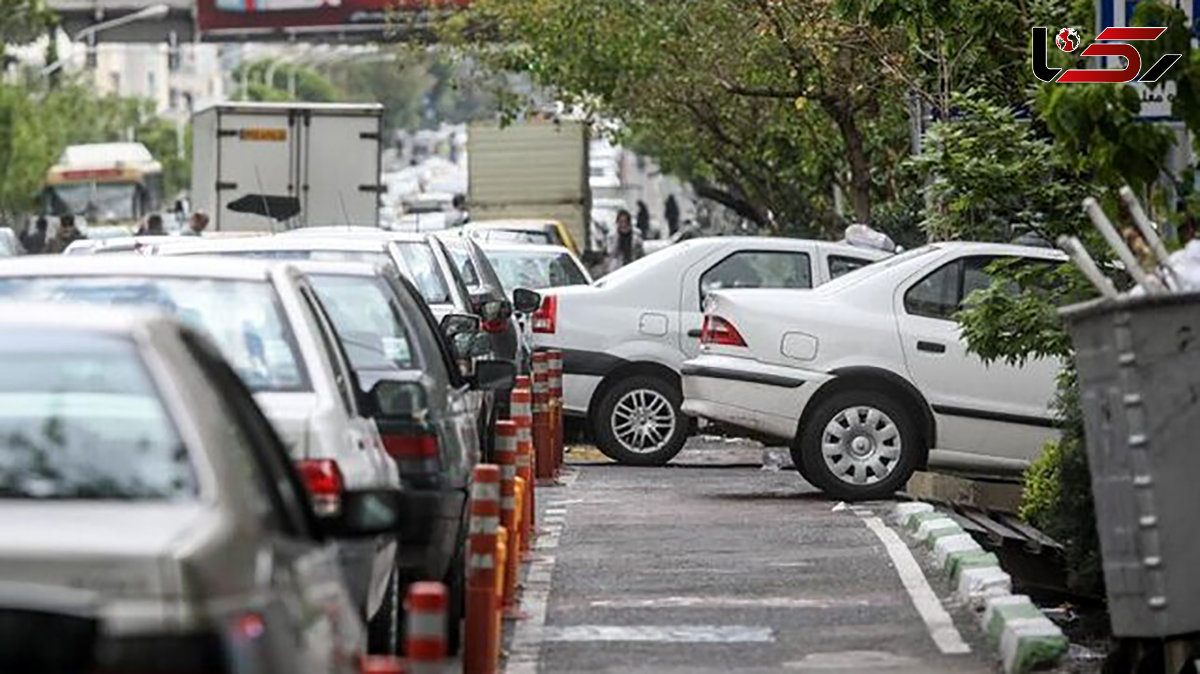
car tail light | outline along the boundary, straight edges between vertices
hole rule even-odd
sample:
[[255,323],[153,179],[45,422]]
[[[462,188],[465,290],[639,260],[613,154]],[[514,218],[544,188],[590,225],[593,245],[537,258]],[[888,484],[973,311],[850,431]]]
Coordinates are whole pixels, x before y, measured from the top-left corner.
[[499,334],[504,332],[506,327],[506,322],[499,320],[491,321],[485,320],[480,323],[481,331],[492,334]]
[[700,340],[701,344],[709,344],[729,346],[745,347],[746,343],[732,323],[725,319],[718,316],[706,316],[702,329]]
[[557,310],[558,299],[556,295],[546,295],[540,307],[532,316],[532,332],[539,333],[553,334],[556,332]]
[[385,450],[391,457],[400,460],[437,458],[439,447],[436,435],[430,434],[384,434],[382,437]]
[[328,516],[337,515],[340,511],[342,494],[344,490],[344,483],[342,475],[336,461],[327,459],[318,460],[301,460],[297,462],[298,469],[311,498],[314,509],[319,516]]

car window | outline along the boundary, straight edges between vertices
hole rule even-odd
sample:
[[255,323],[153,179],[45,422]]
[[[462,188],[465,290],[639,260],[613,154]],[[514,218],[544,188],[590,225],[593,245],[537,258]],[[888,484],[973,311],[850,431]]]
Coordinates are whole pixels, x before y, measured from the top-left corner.
[[708,269],[700,278],[701,297],[714,290],[737,288],[777,288],[806,289],[812,287],[810,258],[806,253],[789,251],[740,251],[728,256]]
[[348,359],[341,347],[337,333],[318,299],[308,287],[302,285],[299,289],[302,300],[318,324],[319,337],[329,358],[334,375],[334,382],[346,412],[352,416],[357,415],[357,406],[353,391],[354,387],[349,369]]
[[963,258],[963,272],[962,289],[959,299],[959,304],[974,291],[990,287],[992,283],[992,276],[986,272],[986,268],[997,259],[991,255]]
[[464,283],[468,286],[474,288],[481,285],[481,279],[473,261],[465,249],[457,246],[446,246],[449,252],[452,260],[462,276]]
[[515,288],[541,289],[575,285],[587,285],[588,279],[568,253],[550,250],[550,252],[489,250],[487,254],[507,293],[511,294]]
[[432,304],[447,304],[452,302],[449,289],[429,244],[425,242],[396,242],[394,245],[406,268],[406,276],[417,287],[425,301]]
[[0,340],[0,466],[0,499],[58,499],[179,501],[196,498],[198,485],[187,451],[133,342],[106,334],[27,331],[7,331]]
[[311,511],[306,508],[306,494],[293,470],[282,443],[242,382],[216,352],[190,332],[183,330],[180,334],[181,340],[192,354],[209,385],[201,389],[221,411],[224,417],[234,422],[212,432],[224,434],[226,444],[221,449],[227,452],[235,452],[239,462],[253,474],[258,489],[265,497],[265,503],[259,507],[264,511],[267,526],[285,533],[308,537],[315,531]]
[[831,255],[827,258],[830,274],[830,278],[833,279],[871,264],[872,260],[848,256],[836,255]]
[[379,277],[321,274],[309,274],[309,279],[337,332],[353,368],[357,370],[368,369],[411,369],[416,367],[416,355],[399,310],[390,296],[385,280]]
[[144,305],[167,312],[213,340],[252,391],[287,392],[312,390],[307,373],[299,356],[293,331],[285,316],[274,288],[266,281],[201,278],[133,277],[78,277],[18,277],[0,279],[0,298],[19,300],[124,305]]
[[960,297],[960,260],[955,260],[943,265],[916,283],[905,293],[904,302],[905,310],[910,314],[932,318],[949,319],[957,311]]

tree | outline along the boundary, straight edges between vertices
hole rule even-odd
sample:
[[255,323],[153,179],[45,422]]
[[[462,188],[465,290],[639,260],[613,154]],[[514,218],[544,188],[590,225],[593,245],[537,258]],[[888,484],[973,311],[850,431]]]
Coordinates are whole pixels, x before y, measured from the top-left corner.
[[771,1],[698,0],[690,3],[564,1],[551,3],[528,0],[480,0],[443,30],[444,37],[474,46],[484,65],[528,74],[536,85],[547,87],[564,100],[602,118],[620,120],[626,140],[656,156],[664,167],[693,180],[699,191],[772,230],[816,234],[836,224],[834,190],[848,197],[855,220],[869,220],[874,199],[895,188],[894,171],[906,148],[904,96],[874,67],[860,25],[839,19],[830,2],[790,3]]

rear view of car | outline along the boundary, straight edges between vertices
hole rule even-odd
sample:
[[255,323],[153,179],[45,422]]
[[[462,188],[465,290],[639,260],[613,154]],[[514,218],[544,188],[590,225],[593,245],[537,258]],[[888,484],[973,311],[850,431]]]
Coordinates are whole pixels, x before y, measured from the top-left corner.
[[[76,671],[127,672],[235,672],[252,663],[265,671],[350,672],[363,648],[361,623],[342,584],[334,549],[326,544],[278,439],[236,377],[203,338],[164,318],[105,309],[10,305],[0,315],[0,366],[5,374],[0,390],[0,577],[7,591],[23,587],[40,597],[79,602],[84,596],[98,629],[94,652],[74,654],[89,664]],[[306,628],[288,617],[298,610],[312,616]]]

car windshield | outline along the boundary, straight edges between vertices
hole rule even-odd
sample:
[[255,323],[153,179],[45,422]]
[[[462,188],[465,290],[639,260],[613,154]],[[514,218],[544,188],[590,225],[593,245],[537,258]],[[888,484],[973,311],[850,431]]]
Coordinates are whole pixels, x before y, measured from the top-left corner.
[[394,244],[405,267],[406,275],[417,288],[426,302],[430,304],[447,304],[452,302],[449,290],[429,244],[422,241],[398,242]]
[[508,251],[488,250],[487,255],[500,278],[506,292],[510,294],[515,288],[539,289],[588,284],[588,279],[569,254],[561,251]]
[[16,330],[0,336],[0,390],[0,499],[188,500],[197,496],[197,481],[185,449],[132,342],[111,335]]
[[341,342],[354,369],[411,369],[416,367],[416,356],[398,308],[384,279],[379,277],[321,274],[312,274],[309,278],[322,304],[333,323]]
[[546,232],[542,231],[518,230],[492,229],[486,229],[486,234],[485,238],[490,241],[541,244],[558,244],[559,242],[552,240],[550,235]]
[[136,218],[137,185],[133,183],[78,183],[56,185],[48,188],[50,213],[54,215],[73,214],[84,214],[89,222],[128,220]]
[[934,252],[939,249],[934,245],[928,245],[908,250],[888,258],[877,261],[839,276],[820,287],[821,292],[833,292],[839,289],[856,284],[859,280],[870,277],[872,275]]
[[260,250],[228,250],[214,249],[206,250],[190,251],[184,254],[195,255],[215,255],[227,257],[279,260],[302,260],[348,262],[361,262],[387,265],[392,263],[386,252],[380,251],[313,249],[283,250],[266,249]]
[[665,248],[627,264],[597,280],[595,286],[600,287],[614,286],[639,275],[645,270],[660,264],[669,264],[673,258],[682,256],[693,250],[694,242],[682,242]]
[[147,305],[165,311],[197,330],[210,336],[251,390],[279,392],[311,390],[299,356],[291,326],[285,319],[276,293],[268,282],[198,278],[124,277],[32,277],[0,279],[0,298],[19,300],[59,302],[69,301],[117,305]]

